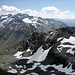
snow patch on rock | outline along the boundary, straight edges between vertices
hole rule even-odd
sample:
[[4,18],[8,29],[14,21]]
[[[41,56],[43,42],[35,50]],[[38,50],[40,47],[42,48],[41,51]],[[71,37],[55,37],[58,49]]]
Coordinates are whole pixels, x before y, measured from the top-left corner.
[[64,72],[67,74],[73,75],[74,73],[75,75],[75,72],[71,72],[73,71],[72,68],[72,64],[70,63],[68,64],[71,64],[69,68],[68,67],[68,66],[64,68],[62,66],[64,65],[56,65],[58,66],[54,65],[50,65],[59,71]]
[[[71,50],[74,48],[75,48],[75,37],[74,36],[70,36],[70,38],[68,39],[65,38],[61,41],[60,40],[64,37],[57,38],[59,39],[56,40],[62,42],[61,43],[57,48],[57,49],[60,53],[62,50],[62,48],[71,48],[65,52],[67,53],[71,53],[70,54],[74,55],[75,51]],[[64,45],[64,43],[68,43],[67,42],[72,44],[74,45],[67,45],[69,44]]]
[[40,70],[47,71],[46,69],[51,66],[49,65],[40,65],[39,67],[42,69]]
[[22,74],[26,72],[27,70],[22,69],[20,72]]
[[59,41],[64,37],[61,37],[56,40]]
[[75,51],[74,51],[71,49],[70,49],[65,53],[69,53],[73,55],[74,55]]
[[24,52],[20,52],[18,51],[14,56],[19,59],[30,59],[26,62],[29,63],[30,63],[34,61],[40,62],[45,60],[47,56],[48,53],[52,47],[48,48],[50,49],[44,50],[42,47],[42,46],[39,48],[38,49],[36,52],[36,54],[35,52],[32,56],[26,57],[22,57],[22,55],[20,55]]
[[26,23],[32,23],[32,21],[28,18],[24,18],[22,21]]
[[70,36],[70,38],[68,39],[64,38],[61,42],[62,43],[68,42],[74,44],[75,44],[75,37],[74,36]]
[[17,70],[15,69],[10,69],[12,70],[8,70],[8,72],[13,73],[17,73]]
[[34,70],[37,66],[41,64],[42,63],[33,63],[35,64],[31,67],[33,68],[29,68],[26,70]]
[[1,19],[7,18],[9,16],[2,16]]
[[30,63],[34,61],[40,62],[45,60],[48,53],[51,48],[51,46],[49,49],[45,50],[43,50],[42,45],[36,52],[35,54],[31,56],[27,62],[28,63]]
[[20,54],[24,53],[22,51],[18,51],[14,56],[19,59],[23,56]]
[[23,66],[21,65],[17,65],[16,63],[15,67],[18,68],[23,68]]

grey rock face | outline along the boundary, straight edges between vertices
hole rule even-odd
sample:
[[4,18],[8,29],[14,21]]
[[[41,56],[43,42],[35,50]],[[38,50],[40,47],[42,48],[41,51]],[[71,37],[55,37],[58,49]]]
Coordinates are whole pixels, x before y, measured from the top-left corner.
[[[26,69],[23,68],[24,72],[23,74],[22,72],[23,75],[26,74],[36,73],[38,75],[42,75],[40,74],[47,75],[52,74],[61,75],[59,74],[64,75],[71,75],[75,74],[75,45],[74,47],[75,43],[75,28],[73,27],[64,27],[66,28],[61,28],[54,31],[50,31],[45,33],[38,33],[36,32],[31,35],[25,39],[21,42],[19,48],[18,46],[19,51],[20,51],[24,52],[25,50],[30,49],[32,52],[31,56],[30,54],[27,56],[31,58],[26,59],[26,58],[15,62],[11,64],[23,65],[21,66],[25,67],[23,66],[26,65]],[[50,47],[50,49],[48,53],[46,57],[46,55],[45,51],[46,53]],[[45,53],[43,57],[43,55],[41,54]],[[25,57],[23,54],[22,57]],[[44,56],[45,57],[45,58],[43,61]],[[19,68],[19,71],[21,74],[20,70]],[[15,68],[17,69],[16,66]],[[42,45],[42,49],[41,47]],[[39,53],[37,52],[39,51]],[[36,59],[35,57],[36,55]],[[38,53],[38,56],[37,54]]]
[[24,39],[24,38],[32,33],[37,31],[38,32],[42,32],[54,30],[58,28],[65,27],[66,27],[66,23],[65,25],[64,23],[59,21],[59,22],[52,19],[46,19],[38,17],[30,16],[26,14],[23,14],[19,13],[15,15],[8,14],[10,15],[1,15],[0,18],[0,43],[1,47],[0,45],[0,50],[5,49],[7,48],[8,50],[10,46],[13,47],[11,46],[15,46],[15,44],[17,44]]

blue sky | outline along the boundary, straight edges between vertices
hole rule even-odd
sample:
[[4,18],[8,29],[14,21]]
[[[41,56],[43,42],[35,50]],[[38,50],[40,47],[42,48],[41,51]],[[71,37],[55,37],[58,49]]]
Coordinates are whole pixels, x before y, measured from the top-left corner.
[[[70,17],[70,18],[74,18],[75,16],[75,0],[0,0],[0,11],[1,13],[0,14],[4,13],[2,14],[4,14],[13,12],[11,13],[14,13],[21,12],[26,13],[30,15],[37,16],[37,15],[40,16],[41,14],[41,17],[45,17],[49,18],[53,17],[51,18],[58,18],[56,17],[60,18],[64,18],[64,19]],[[12,11],[12,7],[9,6],[13,6],[13,9]],[[17,11],[17,12],[14,11],[14,9]],[[34,13],[36,14],[31,14]],[[18,9],[20,10],[17,10]],[[67,17],[66,16],[67,14]]]

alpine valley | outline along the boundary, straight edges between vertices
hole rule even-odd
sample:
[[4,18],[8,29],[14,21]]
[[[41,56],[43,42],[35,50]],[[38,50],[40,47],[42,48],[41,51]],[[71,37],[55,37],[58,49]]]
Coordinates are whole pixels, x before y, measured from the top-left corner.
[[0,75],[75,75],[75,27],[69,27],[64,23],[60,21],[55,21],[54,19],[50,19],[38,17],[30,16],[26,14],[23,14],[19,13],[15,15],[8,14],[10,15],[1,15],[0,18],[0,69],[1,67],[0,72],[1,73]]

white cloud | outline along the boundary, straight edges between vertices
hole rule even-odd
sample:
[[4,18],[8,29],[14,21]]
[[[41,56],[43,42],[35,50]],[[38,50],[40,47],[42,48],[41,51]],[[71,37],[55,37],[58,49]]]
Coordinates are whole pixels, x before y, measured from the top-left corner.
[[67,10],[63,12],[61,12],[59,13],[65,14],[70,12],[71,11]]
[[0,10],[1,12],[1,7]]
[[20,9],[15,8],[17,7],[11,6],[3,5],[1,8],[1,10],[7,12],[11,12],[20,11]]
[[23,12],[28,13],[32,13],[32,10],[28,9],[27,9]]
[[51,6],[50,8],[50,6],[42,8],[39,12],[35,10],[28,9],[24,10],[21,10],[13,6],[11,6],[3,5],[0,9],[0,14],[10,14],[23,13],[28,14],[32,16],[34,16],[46,18],[53,18],[66,19],[75,19],[75,13],[70,11],[71,10],[68,10],[62,11],[54,6]]
[[42,10],[42,12],[49,13],[58,13],[60,10],[57,8],[53,6],[49,7],[44,7]]
[[27,9],[19,12],[22,13],[28,14],[34,16],[36,16],[40,13],[35,10]]

